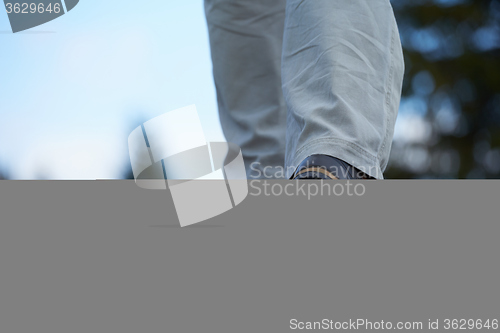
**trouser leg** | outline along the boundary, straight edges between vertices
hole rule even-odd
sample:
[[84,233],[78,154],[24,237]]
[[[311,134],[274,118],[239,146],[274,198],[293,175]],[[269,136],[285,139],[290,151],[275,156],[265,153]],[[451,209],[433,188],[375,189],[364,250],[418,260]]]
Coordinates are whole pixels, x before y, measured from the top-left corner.
[[284,164],[286,120],[286,109],[281,86],[281,60],[286,0],[205,0],[205,8],[208,26],[219,111],[222,128],[227,140],[241,146],[249,178],[265,177],[262,173],[267,166],[266,176],[275,175]]
[[324,154],[339,158],[375,178],[381,178],[388,161],[400,97],[404,68],[404,64],[398,30],[391,5],[388,0],[287,0],[282,64],[283,90],[288,110],[286,155],[287,177],[291,176],[296,166],[309,155]]

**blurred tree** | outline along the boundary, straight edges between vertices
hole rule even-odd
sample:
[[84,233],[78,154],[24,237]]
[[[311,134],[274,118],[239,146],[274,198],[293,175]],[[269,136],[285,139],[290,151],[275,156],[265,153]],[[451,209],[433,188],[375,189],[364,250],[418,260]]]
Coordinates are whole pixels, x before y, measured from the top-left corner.
[[[132,131],[149,119],[148,118],[143,110],[134,110],[129,113],[135,116],[129,116],[127,123],[127,127],[123,137],[126,143],[126,147],[128,147],[128,137]],[[128,150],[127,151],[126,158],[123,170],[121,169],[122,179],[134,179],[134,175],[133,173],[129,155]]]
[[7,169],[1,162],[2,162],[0,159],[0,180],[2,180],[9,179]]
[[385,175],[388,178],[500,178],[500,0],[393,0],[392,4],[397,18],[405,55],[406,69],[400,112],[396,129],[391,160]]

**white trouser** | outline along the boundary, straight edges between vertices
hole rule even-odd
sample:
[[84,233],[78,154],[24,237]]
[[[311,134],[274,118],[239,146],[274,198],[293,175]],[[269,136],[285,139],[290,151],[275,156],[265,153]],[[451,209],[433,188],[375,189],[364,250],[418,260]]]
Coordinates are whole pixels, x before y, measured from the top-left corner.
[[[401,92],[404,69],[403,55],[397,26],[389,0],[204,0],[208,25],[221,124],[227,140],[238,145],[242,148],[249,177],[263,176],[258,170],[266,169],[269,176],[271,166],[278,176],[290,177],[299,163],[309,155],[324,154],[339,158],[376,178],[381,179],[388,161]],[[286,175],[279,171],[284,166]]]

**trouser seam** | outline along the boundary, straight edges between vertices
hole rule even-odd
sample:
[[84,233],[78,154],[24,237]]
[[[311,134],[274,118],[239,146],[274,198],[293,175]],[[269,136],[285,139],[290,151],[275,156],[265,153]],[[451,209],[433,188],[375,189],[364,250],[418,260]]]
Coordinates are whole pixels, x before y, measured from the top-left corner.
[[388,79],[386,88],[387,92],[385,98],[385,112],[384,112],[386,127],[385,135],[377,155],[377,158],[379,161],[385,149],[389,139],[389,135],[390,131],[389,129],[390,125],[389,116],[390,101],[390,97],[392,93],[392,82],[393,78],[395,61],[394,57],[395,39],[395,30],[393,26],[392,30],[391,45],[391,54],[390,52],[391,60],[391,64],[388,76]]

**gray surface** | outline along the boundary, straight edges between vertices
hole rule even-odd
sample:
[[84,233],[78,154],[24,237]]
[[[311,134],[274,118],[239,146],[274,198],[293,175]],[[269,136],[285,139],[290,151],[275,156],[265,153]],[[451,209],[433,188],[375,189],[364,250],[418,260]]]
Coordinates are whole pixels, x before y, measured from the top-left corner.
[[65,0],[66,9],[68,12],[74,8],[79,2],[79,0]]
[[366,182],[366,195],[362,197],[316,197],[309,201],[303,197],[254,197],[252,188],[247,199],[237,207],[223,215],[188,228],[180,229],[169,192],[139,189],[132,181],[0,181],[0,332],[12,333],[169,332],[290,332],[289,319],[312,321],[327,318],[337,321],[361,318],[377,321],[424,321],[449,318],[499,318],[499,226],[498,219],[499,181],[396,181]]

